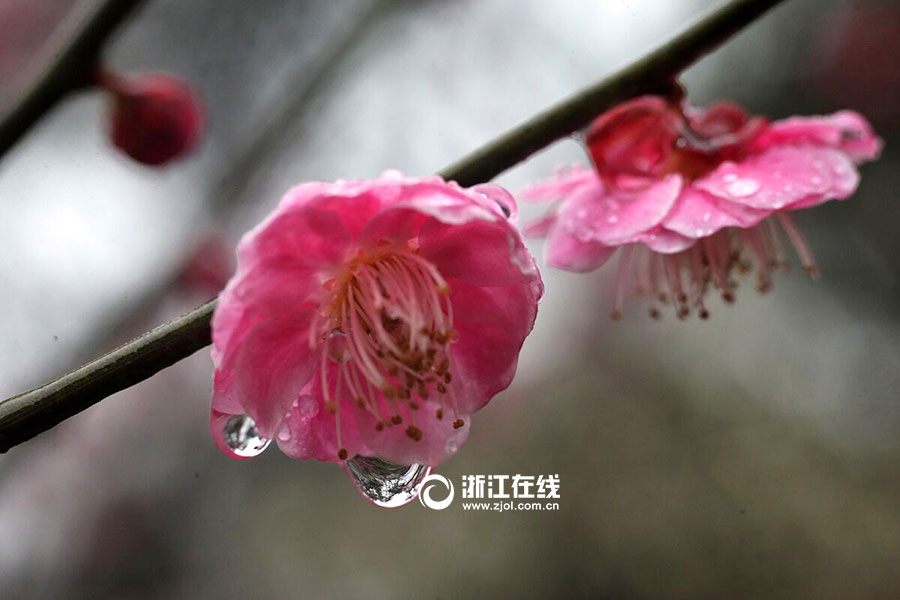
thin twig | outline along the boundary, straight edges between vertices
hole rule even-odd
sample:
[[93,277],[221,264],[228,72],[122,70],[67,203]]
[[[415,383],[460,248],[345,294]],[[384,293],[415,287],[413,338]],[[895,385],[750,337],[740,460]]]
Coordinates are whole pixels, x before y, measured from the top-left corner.
[[[445,179],[457,181],[466,186],[489,180],[547,145],[585,126],[595,115],[622,100],[666,86],[682,70],[783,0],[735,0],[703,18],[672,39],[638,60],[590,87],[525,122],[441,172]],[[0,452],[4,452],[65,420],[113,393],[128,388],[210,344],[209,324],[216,301],[212,301],[138,338],[50,383],[0,402]]]
[[144,0],[108,0],[91,15],[87,22],[71,39],[37,84],[32,88],[0,124],[0,159],[24,136],[24,134],[34,125],[58,102],[67,94],[90,83],[93,76],[95,63],[104,45],[117,28]]

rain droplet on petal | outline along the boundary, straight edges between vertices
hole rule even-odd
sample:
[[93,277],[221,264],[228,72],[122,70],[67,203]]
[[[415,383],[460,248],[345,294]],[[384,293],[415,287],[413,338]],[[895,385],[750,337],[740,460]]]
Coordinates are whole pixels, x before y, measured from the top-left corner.
[[745,178],[737,179],[726,186],[726,191],[733,196],[738,197],[744,197],[749,196],[757,192],[761,187],[759,182],[753,179]]
[[402,506],[414,500],[418,494],[421,481],[431,473],[431,466],[417,464],[407,465],[399,465],[377,457],[357,456],[345,462],[346,470],[361,494],[378,506],[386,508],[394,508]]
[[254,457],[260,454],[267,448],[271,441],[261,436],[254,420],[248,415],[236,415],[227,421],[223,430],[225,444],[239,457]]
[[289,426],[285,422],[280,429],[277,435],[278,441],[286,442],[290,440],[291,436],[291,431]]

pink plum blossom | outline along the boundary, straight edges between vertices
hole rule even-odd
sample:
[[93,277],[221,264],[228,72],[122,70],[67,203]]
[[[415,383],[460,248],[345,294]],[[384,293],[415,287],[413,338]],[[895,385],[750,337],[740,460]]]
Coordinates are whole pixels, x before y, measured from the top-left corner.
[[553,267],[582,272],[597,269],[620,249],[614,318],[621,316],[625,288],[649,295],[651,316],[660,316],[655,301],[672,302],[679,317],[686,317],[694,307],[703,319],[709,315],[703,301],[710,286],[716,287],[727,302],[734,299],[733,273],[755,268],[760,292],[771,287],[771,269],[786,265],[782,250],[784,236],[794,247],[808,273],[816,273],[813,256],[788,213],[852,195],[859,182],[856,164],[877,158],[882,145],[865,119],[853,111],[842,111],[829,116],[793,117],[771,123],[760,117],[750,117],[738,106],[724,101],[703,109],[655,96],[644,96],[620,105],[599,116],[586,133],[585,141],[594,169],[576,166],[561,171],[555,179],[536,184],[524,192],[526,198],[557,200],[550,212],[526,228],[526,234],[547,238],[546,261]]
[[234,416],[248,414],[261,438],[275,439],[284,453],[295,458],[340,462],[355,456],[376,456],[401,464],[436,465],[456,451],[468,434],[470,416],[511,383],[523,341],[532,329],[543,288],[540,275],[515,226],[516,203],[504,189],[489,184],[466,189],[435,176],[415,180],[391,171],[374,180],[304,183],[287,192],[277,209],[239,242],[237,271],[221,294],[212,321],[214,376],[211,422],[213,437],[224,452],[239,457],[222,433]]

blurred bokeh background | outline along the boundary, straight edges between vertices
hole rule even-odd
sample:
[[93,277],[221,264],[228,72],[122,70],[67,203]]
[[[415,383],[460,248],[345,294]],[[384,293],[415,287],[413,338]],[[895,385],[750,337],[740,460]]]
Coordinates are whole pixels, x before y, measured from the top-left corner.
[[[610,269],[588,277],[545,270],[547,293],[512,387],[475,417],[469,442],[437,471],[457,482],[462,474],[560,474],[559,512],[467,513],[457,503],[438,513],[417,504],[386,511],[367,504],[336,465],[291,461],[273,448],[251,462],[229,460],[214,447],[207,430],[212,363],[205,350],[0,457],[0,598],[17,599],[110,598],[116,599],[589,597],[594,598],[896,598],[900,592],[900,316],[898,308],[900,148],[900,4],[894,0],[790,0],[684,74],[690,97],[697,104],[728,97],[774,118],[855,108],[869,117],[887,144],[881,161],[865,167],[857,195],[797,216],[819,259],[823,277],[814,283],[795,269],[763,297],[744,284],[734,307],[713,303],[710,321],[650,320],[637,302],[620,322],[610,322]],[[265,0],[151,0],[117,35],[106,57],[115,68],[169,71],[192,80],[208,105],[209,129],[202,147],[187,160],[159,171],[139,166],[112,150],[104,132],[106,97],[95,91],[65,100],[0,163],[0,397],[32,387],[215,295],[237,237],[274,207],[285,188],[303,180],[371,177],[390,167],[416,176],[434,172],[530,115],[625,63],[716,3],[697,0]],[[0,0],[0,115],[8,109],[96,0]],[[513,191],[583,157],[579,144],[567,139],[498,178]],[[525,206],[525,220],[542,210]]]

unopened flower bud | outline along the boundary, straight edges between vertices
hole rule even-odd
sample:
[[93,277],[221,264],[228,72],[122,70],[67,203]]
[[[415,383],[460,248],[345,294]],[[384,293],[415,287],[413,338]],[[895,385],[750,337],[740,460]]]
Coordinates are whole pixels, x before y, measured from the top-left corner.
[[203,109],[185,81],[168,75],[160,74],[145,74],[123,77],[103,73],[100,78],[101,84],[114,93],[114,99],[110,115],[112,143],[137,161],[149,165],[161,165],[188,152],[196,143],[202,130]]

